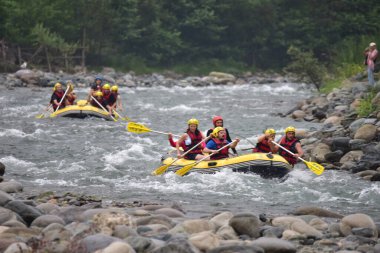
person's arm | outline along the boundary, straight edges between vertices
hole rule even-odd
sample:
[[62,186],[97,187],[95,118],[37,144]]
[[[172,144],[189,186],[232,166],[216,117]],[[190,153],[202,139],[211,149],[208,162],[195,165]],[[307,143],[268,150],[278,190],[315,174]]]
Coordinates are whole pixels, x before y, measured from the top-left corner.
[[204,147],[203,152],[208,153],[216,153],[217,149],[216,144],[213,140],[210,140],[207,144],[205,148]]
[[122,100],[121,102],[121,97],[118,93],[117,98],[117,108],[121,111],[123,111]]
[[179,158],[183,157],[182,156],[180,150],[180,146],[182,142],[186,139],[188,135],[187,134],[183,134],[177,142],[176,144],[177,156]]
[[235,142],[234,142],[228,147],[232,148],[235,148],[239,142],[240,140],[241,139],[237,138],[236,137]]
[[297,155],[296,153],[295,155],[297,158],[299,157],[302,157],[304,153],[304,152],[301,146],[300,142],[297,142],[295,147],[297,151]]
[[[272,153],[277,153],[279,150],[279,148],[276,144],[273,148]],[[277,143],[281,143],[282,139],[286,137],[282,137]]]
[[176,147],[176,142],[174,142],[172,133],[169,133],[168,135],[168,139],[170,144],[172,147]]

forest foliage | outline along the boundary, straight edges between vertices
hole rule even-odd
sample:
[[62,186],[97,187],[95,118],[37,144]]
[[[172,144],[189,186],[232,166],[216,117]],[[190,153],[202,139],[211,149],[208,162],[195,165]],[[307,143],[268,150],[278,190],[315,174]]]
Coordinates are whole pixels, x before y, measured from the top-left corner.
[[174,68],[183,65],[234,65],[238,68],[257,69],[281,69],[293,62],[294,58],[303,54],[312,59],[305,64],[322,64],[326,69],[346,63],[362,64],[362,50],[371,41],[376,41],[380,34],[380,23],[377,18],[380,11],[380,2],[373,0],[212,0],[82,0],[32,0],[0,0],[0,37],[3,52],[7,49],[7,55],[3,55],[3,61],[13,52],[15,65],[22,60],[46,66],[51,64],[64,66],[80,64],[84,57],[86,66],[98,67],[106,65],[124,69],[129,69],[149,67]]

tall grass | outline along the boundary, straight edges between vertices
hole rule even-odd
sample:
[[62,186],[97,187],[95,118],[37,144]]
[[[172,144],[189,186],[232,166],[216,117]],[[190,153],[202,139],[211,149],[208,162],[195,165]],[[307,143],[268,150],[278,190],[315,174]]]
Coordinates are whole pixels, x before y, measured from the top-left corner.
[[365,71],[364,58],[363,54],[364,50],[368,46],[370,42],[375,41],[375,36],[361,35],[363,36],[352,37],[348,37],[334,45],[333,50],[332,62],[331,63],[329,69],[331,76],[327,78],[325,83],[321,89],[322,92],[327,93],[331,91],[332,89],[341,87],[343,80],[356,75],[361,72]]

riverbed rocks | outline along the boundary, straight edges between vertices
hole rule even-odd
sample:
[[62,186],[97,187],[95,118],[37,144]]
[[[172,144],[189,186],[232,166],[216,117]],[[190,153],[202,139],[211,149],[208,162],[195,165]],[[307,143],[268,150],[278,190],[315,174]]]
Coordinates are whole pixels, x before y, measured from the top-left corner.
[[[110,203],[104,204],[98,198],[71,193],[61,194],[46,192],[25,198],[25,194],[17,192],[7,193],[0,190],[0,251],[10,253],[31,252],[126,253],[167,253],[176,252],[193,253],[212,252],[216,253],[239,252],[275,253],[316,252],[377,252],[380,242],[378,238],[380,223],[377,217],[371,217],[365,214],[357,213],[344,215],[315,206],[300,206],[288,215],[255,214],[251,212],[234,213],[225,209],[202,217],[188,217],[182,207],[177,203],[170,205],[155,203],[141,203],[135,204]],[[362,177],[374,175],[373,170],[369,170],[359,173]]]
[[[375,171],[380,165],[380,123],[378,115],[380,114],[380,107],[378,107],[380,92],[375,89],[369,89],[366,83],[362,83],[358,82],[354,83],[347,82],[347,86],[340,89],[335,89],[329,94],[322,94],[299,103],[298,109],[288,114],[292,119],[323,123],[321,129],[317,131],[311,132],[303,138],[301,143],[305,151],[305,158],[322,164],[327,169],[337,169],[349,171],[356,173],[363,171],[371,170]],[[372,105],[375,111],[365,118],[358,116],[358,109],[362,100],[368,96],[369,91],[376,94],[372,100]],[[365,176],[361,173],[356,175],[371,182],[375,182],[379,176],[378,173],[366,173]]]
[[165,86],[165,87],[182,86],[182,87],[191,86],[200,87],[198,86],[221,85],[259,84],[283,83],[296,82],[296,78],[291,76],[284,77],[276,74],[254,73],[245,73],[237,77],[229,73],[213,71],[205,76],[184,76],[168,71],[161,74],[156,73],[140,75],[136,75],[134,72],[124,73],[118,72],[111,68],[105,67],[100,74],[95,72],[85,73],[79,71],[73,74],[64,73],[64,72],[55,73],[45,72],[33,69],[21,69],[14,73],[4,74],[0,74],[0,79],[5,81],[0,83],[10,88],[17,87],[53,87],[56,82],[66,82],[70,80],[78,87],[87,87],[94,82],[95,76],[101,76],[105,82],[114,83],[122,87],[127,87],[131,88],[140,87]]

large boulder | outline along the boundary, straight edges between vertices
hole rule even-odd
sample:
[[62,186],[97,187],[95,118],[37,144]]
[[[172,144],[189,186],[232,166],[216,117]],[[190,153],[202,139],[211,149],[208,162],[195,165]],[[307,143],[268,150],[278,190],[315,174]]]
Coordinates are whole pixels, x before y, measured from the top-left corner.
[[367,141],[370,141],[374,139],[376,135],[377,129],[378,128],[374,125],[370,124],[364,124],[355,132],[354,139],[363,139]]
[[326,162],[325,155],[331,152],[330,148],[327,144],[321,143],[319,143],[312,151],[311,155],[317,162],[321,163]]
[[377,239],[378,237],[378,233],[376,225],[370,216],[369,216],[365,214],[357,213],[359,214],[354,214],[346,216],[341,220],[340,225],[340,229],[344,236],[348,236],[348,235],[352,234],[352,230],[355,228],[367,228],[371,230],[372,232],[370,237],[374,238],[372,239]]
[[237,233],[239,235],[247,235],[253,238],[258,238],[260,235],[260,229],[261,223],[258,217],[251,213],[241,213],[234,216],[230,219],[229,224]]

